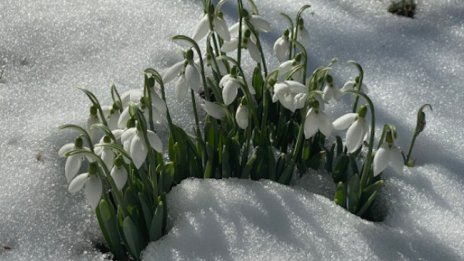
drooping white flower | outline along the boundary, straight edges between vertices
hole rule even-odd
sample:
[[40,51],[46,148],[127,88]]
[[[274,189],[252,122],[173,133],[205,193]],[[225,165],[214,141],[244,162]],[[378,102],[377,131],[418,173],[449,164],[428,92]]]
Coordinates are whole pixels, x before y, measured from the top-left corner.
[[277,57],[277,58],[281,63],[285,61],[289,58],[289,54],[290,44],[288,36],[288,31],[286,31],[286,33],[277,39],[275,43],[274,44],[273,49]]
[[120,115],[120,110],[116,108],[113,107],[115,106],[102,106],[103,113],[107,122],[108,126],[108,127],[110,130],[114,130],[118,129],[118,123]]
[[[72,155],[67,157],[65,165],[65,175],[68,182],[68,183],[76,176],[78,172],[81,167],[82,163],[85,159],[85,156],[78,154],[74,155]],[[88,149],[89,148],[83,147],[81,138],[77,138],[75,142],[76,143],[69,143],[62,146],[58,152],[59,156],[64,157],[66,153],[76,149]]]
[[298,24],[298,41],[302,44],[307,48],[309,47],[310,43],[310,38],[309,33],[305,27],[303,18],[300,18]]
[[99,143],[95,145],[95,149],[94,150],[95,154],[99,156],[105,164],[105,165],[109,171],[112,168],[114,163],[115,155],[111,148],[103,145],[111,142],[110,138],[106,136],[104,136],[100,141]]
[[389,164],[393,168],[396,173],[402,174],[403,170],[404,161],[400,150],[393,144],[390,145],[384,142],[379,149],[375,154],[373,162],[373,166],[374,176],[379,175]]
[[325,86],[323,90],[323,99],[325,103],[327,103],[332,99],[339,101],[341,98],[343,94],[340,89],[337,88],[328,84],[328,85]]
[[332,123],[327,116],[323,111],[312,108],[308,110],[305,120],[304,125],[304,130],[305,138],[308,139],[318,132],[318,130],[322,133],[327,137],[331,134],[333,127]]
[[[219,17],[215,14],[212,19],[213,29],[220,37],[226,41],[230,41],[230,33],[227,24],[224,19]],[[207,35],[210,30],[210,26],[209,21],[208,14],[205,14],[200,21],[197,26],[194,32],[192,39],[196,41],[198,41],[202,39]]]
[[163,82],[167,83],[178,77],[180,78],[176,81],[175,88],[176,96],[179,101],[185,99],[187,93],[189,88],[197,92],[201,90],[202,86],[201,75],[197,64],[193,60],[193,51],[188,49],[186,56],[187,58],[183,61],[179,62],[175,64],[166,70],[163,76]]
[[241,129],[245,129],[248,127],[249,119],[249,111],[246,105],[240,104],[236,111],[235,117],[237,124]]
[[[246,48],[249,52],[250,56],[255,62],[259,63],[261,62],[261,58],[259,50],[256,45],[252,38],[247,38],[249,39],[244,39],[242,46],[242,48]],[[239,42],[237,37],[233,37],[230,42],[225,42],[221,48],[222,51],[227,53],[235,50],[238,48],[238,44]]]
[[359,111],[365,111],[362,113],[349,113],[342,116],[335,120],[333,124],[334,129],[338,130],[342,130],[348,128],[346,136],[346,146],[349,153],[353,153],[361,146],[363,141],[369,130],[368,122],[365,119],[366,107],[362,106]]
[[240,88],[243,83],[243,78],[239,76],[234,76],[230,74],[227,74],[220,79],[219,85],[222,89],[222,94],[225,106],[226,105],[230,105],[235,99],[238,93],[238,89]]
[[[142,132],[137,130],[137,128],[133,127],[135,128],[130,128],[125,131],[121,136],[121,140],[123,147],[128,153],[131,157],[137,169],[141,167],[141,166],[145,160],[148,153],[148,149]],[[146,130],[148,141],[151,147],[157,152],[162,153],[163,147],[161,140],[157,134],[150,130]]]
[[68,191],[73,194],[81,190],[85,185],[85,193],[87,201],[91,206],[94,210],[96,208],[101,198],[102,192],[102,183],[100,179],[96,174],[91,172],[92,164],[89,167],[89,172],[80,174],[73,179],[69,184]]
[[[119,129],[125,129],[128,121],[131,117],[129,111],[129,105],[135,105],[141,110],[144,115],[146,121],[149,122],[149,108],[140,101],[144,98],[144,89],[134,89],[121,95],[122,104],[126,104],[124,109],[120,115],[118,120],[117,125]],[[153,122],[157,124],[162,124],[164,120],[164,117],[167,111],[166,104],[159,96],[154,90],[150,90],[151,102],[152,107],[151,107]],[[145,100],[148,102],[148,99]]]
[[[345,92],[349,90],[354,90],[354,88],[357,83],[354,81],[347,81],[341,89],[342,92]],[[363,83],[361,86],[361,92],[366,93],[366,95],[369,91],[368,86]]]
[[[279,65],[278,74],[278,81],[282,81],[285,80],[292,69],[300,64],[300,56],[297,55],[294,59],[289,60],[285,61]],[[303,70],[305,69],[301,69],[299,70],[293,74],[291,78],[295,80],[296,81],[301,81],[303,78]]]
[[112,169],[110,174],[112,178],[115,183],[117,188],[120,190],[122,190],[126,183],[128,178],[128,175],[126,169],[122,166],[118,166],[114,165]]
[[98,133],[98,129],[92,127],[93,123],[94,124],[100,123],[100,120],[97,115],[97,109],[95,106],[91,106],[90,111],[89,117],[88,117],[86,125],[87,129],[89,135],[91,140],[94,141],[97,137]]
[[271,31],[271,27],[269,22],[265,20],[262,16],[258,15],[250,15],[252,16],[248,16],[249,21],[257,31],[265,32],[269,32]]
[[226,116],[226,112],[225,112],[224,108],[217,104],[212,102],[206,101],[208,100],[203,100],[204,103],[201,104],[201,106],[206,113],[210,116],[216,119],[220,120]]
[[297,109],[304,108],[304,102],[307,96],[308,90],[304,85],[299,82],[288,80],[274,85],[274,93],[272,97],[273,102],[279,101],[283,106],[293,112]]

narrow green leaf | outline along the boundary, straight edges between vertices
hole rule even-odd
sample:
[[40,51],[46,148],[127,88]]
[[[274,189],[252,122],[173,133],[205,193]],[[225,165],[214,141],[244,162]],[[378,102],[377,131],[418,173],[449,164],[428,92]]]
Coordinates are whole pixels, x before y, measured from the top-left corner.
[[123,222],[122,229],[123,227],[123,232],[126,239],[128,245],[127,246],[129,250],[132,255],[136,260],[140,260],[141,256],[140,255],[143,249],[144,249],[148,242],[144,242],[142,235],[139,229],[130,217],[126,217]]
[[163,234],[163,226],[164,204],[161,200],[156,208],[156,209],[151,222],[149,233],[150,237],[150,241],[155,241],[159,239]]

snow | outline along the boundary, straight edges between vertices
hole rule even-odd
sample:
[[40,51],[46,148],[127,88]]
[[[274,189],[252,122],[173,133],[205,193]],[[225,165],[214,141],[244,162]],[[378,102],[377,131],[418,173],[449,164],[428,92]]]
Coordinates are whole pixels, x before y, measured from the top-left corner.
[[[424,103],[431,103],[435,111],[427,113],[427,127],[418,139],[413,155],[417,160],[417,167],[405,170],[404,175],[398,175],[389,170],[384,174],[386,185],[380,198],[386,213],[385,221],[377,223],[368,222],[351,215],[320,194],[330,196],[331,187],[323,173],[312,173],[288,188],[269,181],[254,182],[239,180],[186,180],[169,194],[169,233],[159,241],[150,244],[144,255],[145,260],[190,260],[194,259],[247,260],[321,260],[353,259],[362,260],[389,259],[464,260],[464,155],[463,134],[464,118],[462,83],[464,79],[464,7],[460,1],[419,1],[415,20],[394,16],[385,11],[389,1],[355,0],[333,1],[311,0],[312,8],[303,16],[311,36],[310,61],[312,70],[337,56],[339,62],[334,69],[336,83],[340,85],[357,72],[345,62],[351,59],[357,59],[365,68],[365,80],[376,106],[378,125],[388,122],[397,125],[400,138],[397,143],[406,150],[415,124],[416,110]],[[58,126],[65,123],[85,124],[89,103],[75,87],[84,87],[93,91],[105,103],[109,103],[109,86],[114,82],[121,91],[142,86],[142,72],[146,67],[165,68],[180,60],[182,48],[167,39],[174,34],[190,35],[201,14],[201,1],[153,1],[143,0],[125,1],[5,0],[0,2],[0,67],[4,66],[5,72],[0,82],[0,178],[0,260],[102,260],[108,257],[93,246],[103,240],[93,215],[82,194],[69,195],[64,174],[64,160],[57,155],[58,148],[71,140],[75,133],[58,130]],[[286,24],[277,13],[284,11],[293,16],[306,1],[298,0],[257,0],[262,15],[268,17],[275,31],[264,35],[265,48],[269,51]],[[178,104],[171,89],[168,94],[175,121],[184,126],[190,126],[189,104]],[[341,115],[349,108],[347,99],[345,106],[329,107],[331,119]],[[225,15],[230,25],[234,16],[232,0],[225,4]]]

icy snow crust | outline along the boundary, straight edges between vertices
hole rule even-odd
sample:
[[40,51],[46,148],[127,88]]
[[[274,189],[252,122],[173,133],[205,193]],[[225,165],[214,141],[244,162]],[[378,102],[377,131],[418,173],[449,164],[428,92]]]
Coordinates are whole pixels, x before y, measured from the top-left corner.
[[[401,138],[397,143],[406,150],[415,122],[415,111],[422,103],[432,103],[435,112],[427,114],[428,126],[418,140],[414,155],[418,160],[418,165],[401,176],[385,172],[386,185],[381,198],[388,210],[385,221],[381,223],[367,222],[349,214],[328,199],[317,194],[329,194],[330,187],[315,182],[328,179],[321,174],[305,177],[292,187],[286,187],[267,181],[254,182],[239,180],[185,180],[168,195],[170,231],[163,239],[150,245],[143,256],[147,260],[212,260],[318,260],[322,259],[397,260],[460,260],[464,259],[464,148],[463,143],[464,63],[464,7],[460,1],[420,1],[416,19],[399,18],[386,12],[387,1],[335,1],[311,0],[312,9],[303,15],[312,37],[310,60],[312,69],[337,57],[340,61],[334,72],[339,84],[355,74],[355,70],[344,63],[350,59],[357,59],[365,68],[365,83],[369,85],[376,107],[378,123],[390,122],[396,125]],[[0,260],[101,260],[107,257],[94,248],[94,243],[103,241],[92,212],[81,194],[73,196],[68,193],[64,172],[64,159],[57,157],[58,148],[72,139],[75,133],[58,131],[57,126],[66,123],[85,124],[89,102],[75,87],[85,87],[95,92],[105,103],[109,103],[109,86],[113,81],[121,91],[142,86],[142,70],[148,67],[164,68],[181,59],[180,48],[167,39],[174,34],[191,34],[201,12],[201,1],[88,1],[46,1],[5,0],[0,2],[0,67],[5,65],[5,73],[0,82],[0,132],[2,136],[0,145]],[[264,35],[265,47],[269,50],[286,25],[277,13],[284,11],[293,15],[306,1],[257,0],[262,16],[268,17],[275,31]],[[177,123],[189,127],[191,116],[188,104],[170,103]],[[349,98],[343,106],[329,108],[333,119],[348,110]],[[233,1],[229,1],[224,10],[230,25],[235,16]],[[174,94],[171,89],[167,95],[174,102]]]

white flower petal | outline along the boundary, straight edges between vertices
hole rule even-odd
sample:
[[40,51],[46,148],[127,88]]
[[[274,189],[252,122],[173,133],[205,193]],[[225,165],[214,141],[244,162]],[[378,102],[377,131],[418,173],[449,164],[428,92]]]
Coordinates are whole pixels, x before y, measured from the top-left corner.
[[306,100],[307,94],[303,93],[299,93],[294,96],[294,108],[296,109],[294,110],[303,108],[306,102]]
[[390,152],[390,164],[396,173],[401,174],[403,173],[403,170],[404,160],[402,156],[401,152],[397,147],[393,145]]
[[153,149],[160,153],[164,152],[163,151],[163,145],[161,140],[157,134],[150,130],[147,130],[147,135],[149,142],[149,143]]
[[115,129],[117,130],[112,130],[112,133],[116,139],[120,139],[125,130],[123,129]]
[[230,105],[235,99],[238,93],[238,90],[234,82],[229,81],[224,87],[222,91],[222,94],[225,106],[226,105]]
[[343,130],[347,128],[355,121],[358,116],[358,114],[356,113],[349,113],[340,117],[333,122],[333,125],[334,129],[339,130]]
[[328,117],[324,112],[320,111],[319,111],[318,115],[319,129],[326,137],[330,136],[330,135],[332,131],[333,127],[332,123]]
[[201,81],[200,74],[196,67],[190,64],[186,67],[185,76],[185,78],[187,82],[187,85],[193,90],[197,92],[199,92],[201,89]]
[[176,77],[177,77],[184,67],[185,61],[181,61],[168,68],[163,75],[163,79],[164,83],[167,83],[171,81]]
[[179,102],[183,101],[187,96],[188,92],[188,89],[187,82],[184,75],[181,75],[176,82],[175,87],[175,93],[176,97]]
[[221,51],[227,53],[236,50],[238,47],[238,38],[235,37],[230,40],[232,41],[228,41],[224,42],[223,46],[221,47]]
[[94,175],[90,176],[85,184],[85,193],[87,201],[91,206],[93,210],[94,209],[96,208],[101,198],[102,192],[102,183],[99,177],[98,177]]
[[248,127],[249,119],[249,112],[247,107],[241,104],[240,104],[236,112],[235,117],[237,124],[241,129],[245,129]]
[[220,37],[226,41],[230,41],[231,37],[230,36],[229,28],[228,30],[227,24],[224,20],[216,16],[215,16],[213,20],[214,29]]
[[307,114],[305,119],[304,126],[304,134],[306,139],[308,139],[315,135],[318,130],[318,121],[316,113],[311,109],[310,109]]
[[157,93],[152,90],[151,92],[152,106],[158,110],[161,113],[165,114],[167,111],[167,107],[165,102]]
[[65,154],[70,151],[74,149],[75,144],[73,143],[68,143],[64,145],[59,149],[58,154],[61,157],[65,157]]
[[349,127],[346,136],[346,146],[348,150],[349,153],[352,153],[356,151],[362,144],[363,138],[365,133],[363,124],[362,119],[358,119]]
[[140,133],[137,133],[132,139],[130,146],[130,154],[135,165],[137,169],[139,169],[145,161],[148,151],[142,137]]
[[323,98],[324,102],[328,103],[334,96],[334,93],[333,88],[328,85],[327,84],[324,88],[323,93]]
[[285,79],[287,75],[291,70],[293,68],[294,60],[287,60],[279,65],[279,78],[283,80],[284,79]]
[[264,32],[268,32],[271,31],[271,27],[269,23],[262,17],[258,15],[252,15],[250,18],[250,22],[254,27],[256,30]]
[[227,74],[223,76],[220,81],[219,84],[219,85],[222,89],[225,85],[226,84],[230,81],[231,81],[233,77],[229,74]]
[[119,167],[114,166],[111,171],[111,176],[116,185],[116,187],[120,190],[122,190],[127,181],[128,177],[126,169],[123,167]]
[[102,151],[101,158],[105,164],[108,169],[110,169],[113,167],[114,157],[115,157],[114,154],[111,149],[106,147],[101,147],[103,148]]
[[257,63],[261,63],[261,58],[260,53],[255,43],[251,41],[250,40],[247,44],[247,49],[249,53],[253,60]]
[[210,116],[216,119],[220,120],[226,116],[224,109],[219,105],[215,103],[204,100],[204,103],[200,105],[206,113]]
[[375,154],[373,162],[373,171],[374,176],[376,176],[380,174],[387,166],[390,160],[390,150],[384,146],[383,146],[379,148]]
[[207,14],[205,14],[200,21],[197,26],[194,33],[192,38],[193,40],[198,41],[205,37],[209,31],[209,19]]
[[285,82],[288,84],[288,85],[292,93],[308,93],[306,86],[299,82],[297,81],[289,80]]
[[75,177],[79,170],[81,166],[82,162],[82,155],[72,155],[67,158],[65,166],[65,175],[67,179],[68,183],[69,182]]
[[88,173],[82,173],[75,177],[70,183],[68,187],[68,191],[73,194],[81,190],[86,182],[88,178]]
[[275,53],[277,58],[281,63],[287,60],[289,55],[289,42],[285,36],[280,36],[282,37],[278,38],[274,44],[273,49]]
[[127,123],[131,116],[130,115],[129,111],[129,107],[126,107],[123,111],[120,116],[117,124],[120,129],[125,129],[127,127]]
[[354,90],[353,89],[355,82],[356,81],[347,81],[341,89],[342,93],[343,92],[350,90]]
[[134,128],[130,128],[124,131],[121,136],[121,140],[123,143],[127,141],[127,140],[131,140],[133,136],[134,136],[136,132],[136,128],[132,127]]

